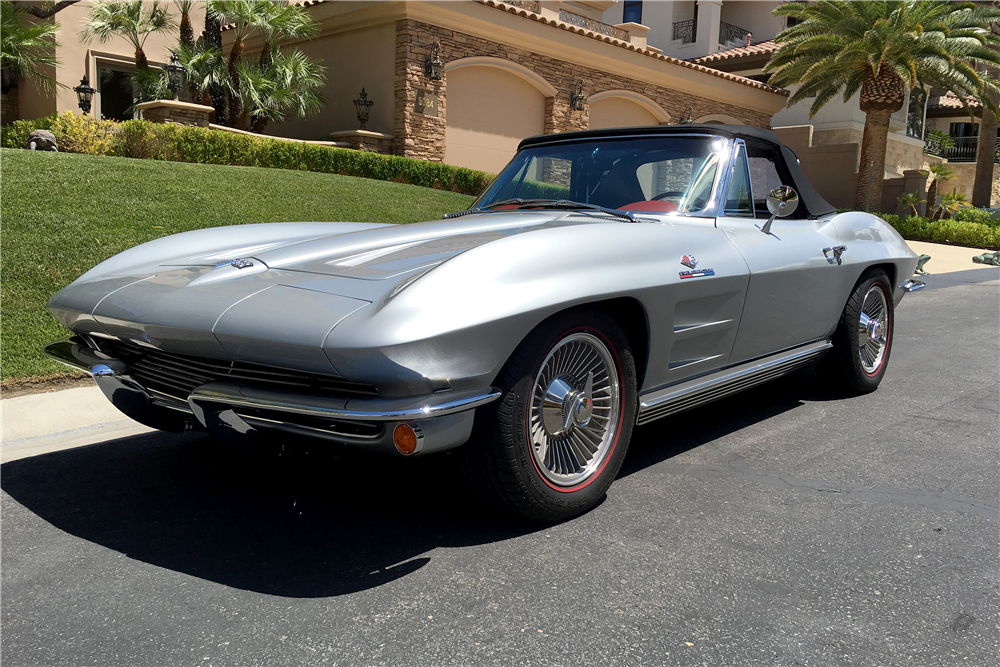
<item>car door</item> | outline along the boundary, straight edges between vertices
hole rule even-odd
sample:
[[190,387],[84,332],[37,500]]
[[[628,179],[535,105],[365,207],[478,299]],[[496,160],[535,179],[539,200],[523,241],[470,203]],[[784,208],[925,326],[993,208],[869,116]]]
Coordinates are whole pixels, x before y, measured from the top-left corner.
[[739,363],[828,336],[835,327],[843,304],[832,304],[834,286],[841,282],[844,268],[833,256],[832,248],[840,245],[831,215],[815,220],[808,219],[803,206],[789,217],[774,219],[768,234],[761,232],[769,216],[765,213],[767,192],[777,184],[790,184],[790,178],[782,173],[783,163],[777,151],[747,145],[741,141],[737,144],[733,170],[723,208],[717,222],[746,261],[751,272],[740,325],[729,363]]

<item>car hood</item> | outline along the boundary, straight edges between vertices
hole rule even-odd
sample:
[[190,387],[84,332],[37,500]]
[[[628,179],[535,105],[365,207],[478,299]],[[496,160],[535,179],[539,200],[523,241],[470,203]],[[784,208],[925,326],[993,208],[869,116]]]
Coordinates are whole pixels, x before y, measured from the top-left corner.
[[[214,228],[166,237],[126,251],[97,266],[51,299],[49,309],[60,322],[76,332],[111,336],[167,350],[266,363],[275,341],[286,343],[286,358],[293,367],[321,372],[331,371],[321,354],[322,343],[341,320],[372,303],[379,303],[398,285],[423,274],[463,252],[506,237],[566,225],[608,222],[566,211],[513,211],[467,215],[454,219],[404,225],[352,223],[282,223]],[[234,265],[236,258],[250,261]]]

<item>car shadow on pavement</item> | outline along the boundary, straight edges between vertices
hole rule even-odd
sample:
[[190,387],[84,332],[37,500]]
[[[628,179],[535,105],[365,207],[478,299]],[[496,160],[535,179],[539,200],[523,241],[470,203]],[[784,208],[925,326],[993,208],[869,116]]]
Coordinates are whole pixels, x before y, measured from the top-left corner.
[[814,402],[843,399],[841,395],[825,389],[811,366],[780,378],[704,406],[635,428],[627,456],[617,478],[626,477],[749,426],[772,418],[800,406],[806,401]]
[[[487,544],[528,534],[545,527],[499,516],[479,504],[462,482],[457,457],[447,453],[407,460],[308,443],[291,443],[280,453],[249,455],[220,446],[205,435],[156,432],[9,462],[2,466],[0,485],[12,498],[56,528],[147,563],[241,589],[288,597],[328,597],[366,590],[406,576],[427,564],[432,549]],[[809,387],[793,377],[767,385],[767,390],[732,398],[638,430],[620,476],[632,474],[721,436],[795,407]]]

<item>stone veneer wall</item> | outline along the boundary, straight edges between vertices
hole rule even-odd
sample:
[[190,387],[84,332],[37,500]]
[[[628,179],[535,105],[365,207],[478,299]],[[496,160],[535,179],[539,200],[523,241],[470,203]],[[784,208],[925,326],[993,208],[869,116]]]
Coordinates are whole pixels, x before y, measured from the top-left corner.
[[9,90],[7,94],[0,94],[0,124],[5,125],[9,124],[19,119],[19,104],[18,89],[15,87]]
[[[716,113],[728,114],[740,119],[749,126],[769,128],[771,117],[767,114],[688,94],[553,58],[467,34],[412,20],[399,20],[396,25],[394,153],[412,158],[440,161],[444,158],[446,121],[447,73],[441,81],[431,81],[424,75],[424,62],[434,41],[441,43],[440,58],[446,63],[466,57],[485,56],[509,60],[535,71],[558,90],[556,97],[546,99],[544,131],[550,133],[589,129],[589,109],[574,112],[570,107],[570,94],[579,78],[585,81],[584,94],[591,95],[607,90],[627,90],[644,95],[659,104],[676,123],[683,118],[687,107],[691,105],[693,117]],[[418,88],[437,95],[437,116],[425,115],[415,110]]]
[[171,122],[184,125],[189,125],[205,127],[209,125],[209,112],[192,109],[186,109],[163,106],[143,110],[143,118],[148,121],[160,123]]

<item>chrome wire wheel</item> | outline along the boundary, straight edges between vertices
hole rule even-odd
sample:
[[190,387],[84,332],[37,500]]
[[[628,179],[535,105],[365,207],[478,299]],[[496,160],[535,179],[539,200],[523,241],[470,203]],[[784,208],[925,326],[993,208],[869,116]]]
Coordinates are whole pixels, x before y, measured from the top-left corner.
[[863,370],[870,376],[876,374],[881,366],[885,356],[887,340],[889,335],[889,310],[884,290],[877,284],[873,284],[866,293],[863,299],[858,326],[858,346],[860,359]]
[[591,334],[580,332],[565,337],[553,347],[543,361],[533,383],[528,426],[532,451],[537,468],[548,481],[560,487],[572,487],[583,483],[600,471],[612,449],[620,427],[621,385],[614,355],[601,339]]

